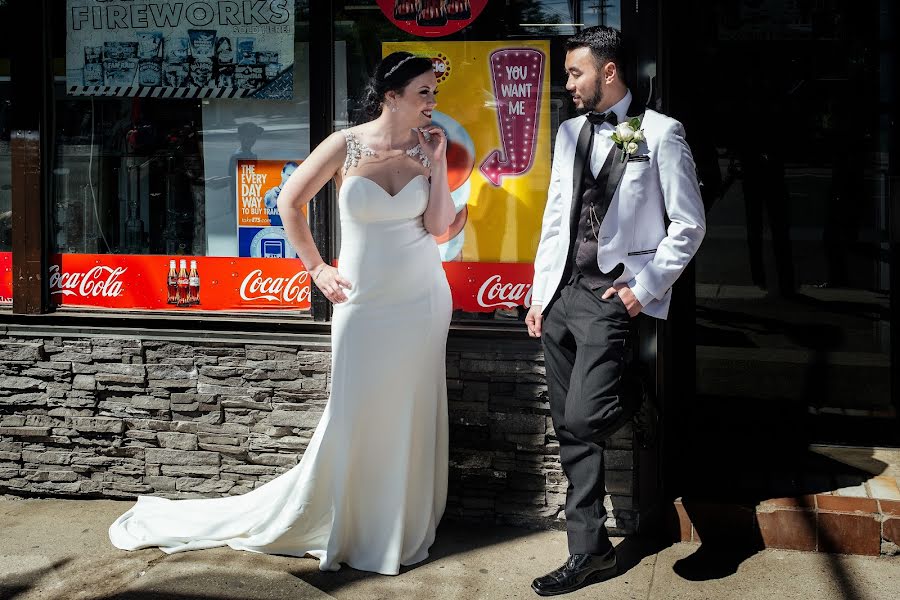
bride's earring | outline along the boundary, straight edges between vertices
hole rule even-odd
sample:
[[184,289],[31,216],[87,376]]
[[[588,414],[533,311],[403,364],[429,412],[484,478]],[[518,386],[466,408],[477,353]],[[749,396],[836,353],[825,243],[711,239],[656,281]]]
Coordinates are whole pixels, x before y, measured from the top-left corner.
[[391,104],[390,109],[391,112],[394,113],[398,112],[399,109],[393,104]]

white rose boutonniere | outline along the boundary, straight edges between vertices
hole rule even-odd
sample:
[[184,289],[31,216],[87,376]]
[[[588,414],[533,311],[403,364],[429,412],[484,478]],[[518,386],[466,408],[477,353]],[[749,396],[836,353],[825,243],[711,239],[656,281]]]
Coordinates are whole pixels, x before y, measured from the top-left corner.
[[646,139],[644,132],[640,127],[641,123],[638,118],[633,118],[628,121],[617,125],[611,138],[618,148],[623,149],[621,161],[624,162],[638,150],[638,143]]

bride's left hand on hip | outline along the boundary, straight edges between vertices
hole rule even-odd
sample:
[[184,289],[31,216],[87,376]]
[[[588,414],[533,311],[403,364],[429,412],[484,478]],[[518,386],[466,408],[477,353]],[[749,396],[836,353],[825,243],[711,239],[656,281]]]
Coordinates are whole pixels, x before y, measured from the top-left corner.
[[352,289],[352,284],[341,275],[338,269],[329,265],[324,265],[316,274],[313,278],[314,283],[331,302],[336,304],[345,302],[347,297],[343,290],[346,289]]

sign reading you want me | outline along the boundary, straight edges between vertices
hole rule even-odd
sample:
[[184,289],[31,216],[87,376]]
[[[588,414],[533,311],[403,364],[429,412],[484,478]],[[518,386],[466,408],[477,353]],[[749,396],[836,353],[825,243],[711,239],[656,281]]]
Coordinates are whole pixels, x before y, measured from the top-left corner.
[[69,95],[163,97],[191,98],[254,97],[289,99],[293,96],[294,0],[67,0],[67,33],[66,52],[67,86]]

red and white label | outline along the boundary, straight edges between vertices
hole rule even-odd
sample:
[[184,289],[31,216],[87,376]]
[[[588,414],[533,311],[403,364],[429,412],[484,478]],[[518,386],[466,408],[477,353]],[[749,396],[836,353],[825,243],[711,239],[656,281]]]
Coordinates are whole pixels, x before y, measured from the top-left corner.
[[443,264],[451,287],[454,309],[470,312],[490,312],[500,309],[511,309],[521,306],[526,308],[530,307],[533,275],[533,265],[529,263],[476,263],[449,262]]
[[309,275],[307,271],[300,271],[290,278],[280,277],[266,277],[261,269],[255,269],[246,276],[240,287],[240,296],[244,301],[253,302],[263,300],[270,302],[291,304],[296,303],[309,303],[311,290],[309,283]]
[[476,298],[479,306],[486,309],[501,308],[512,308],[519,306],[530,307],[531,292],[532,284],[520,282],[504,282],[500,275],[492,275],[480,287]]
[[49,267],[49,283],[51,295],[74,296],[82,298],[115,298],[121,296],[123,291],[123,284],[121,276],[127,272],[127,267],[94,266],[86,271],[60,272],[60,265],[54,264]]

